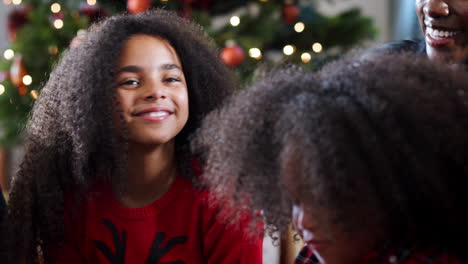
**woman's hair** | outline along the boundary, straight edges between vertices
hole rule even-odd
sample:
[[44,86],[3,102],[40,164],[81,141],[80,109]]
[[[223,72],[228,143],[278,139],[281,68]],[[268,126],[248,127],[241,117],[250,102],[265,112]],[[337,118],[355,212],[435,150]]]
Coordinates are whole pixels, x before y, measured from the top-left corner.
[[[205,179],[214,189],[214,194],[255,215],[261,210],[269,233],[283,229],[291,220],[291,208],[294,198],[298,196],[305,205],[319,210],[319,217],[329,223],[336,224],[345,231],[369,231],[381,234],[381,229],[389,243],[415,243],[419,245],[434,244],[457,250],[466,245],[464,240],[468,235],[468,198],[468,81],[464,72],[407,55],[380,55],[368,59],[346,58],[327,66],[316,74],[289,69],[273,73],[270,78],[256,84],[229,100],[224,107],[211,113],[203,122],[202,128],[193,145],[199,149],[207,149]],[[285,183],[285,175],[297,182],[296,193],[288,193]]]
[[125,144],[121,145],[112,116],[116,109],[116,71],[120,53],[127,39],[136,34],[145,34],[167,40],[176,51],[181,61],[188,88],[190,118],[184,128],[176,137],[176,162],[182,174],[187,177],[192,177],[192,157],[188,146],[189,138],[199,126],[203,117],[223,101],[235,88],[235,80],[231,71],[226,68],[219,59],[215,44],[199,26],[179,17],[174,13],[163,10],[155,10],[141,14],[113,16],[92,27],[83,43],[79,47],[69,49],[54,70],[35,104],[25,132],[25,155],[18,173],[14,179],[10,197],[8,218],[2,234],[7,245],[8,260],[15,263],[22,258],[28,263],[34,262],[43,255],[46,259],[50,254],[49,249],[63,243],[64,193],[76,192],[80,193],[95,182],[103,180],[118,184],[124,177],[127,157]]

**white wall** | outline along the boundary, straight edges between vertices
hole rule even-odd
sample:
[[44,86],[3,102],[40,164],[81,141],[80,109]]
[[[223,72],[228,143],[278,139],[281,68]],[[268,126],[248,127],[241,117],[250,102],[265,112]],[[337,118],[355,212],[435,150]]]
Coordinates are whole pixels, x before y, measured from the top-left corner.
[[363,15],[373,17],[375,24],[379,31],[378,42],[387,42],[390,38],[390,0],[335,0],[331,2],[326,0],[318,0],[318,9],[326,15],[333,15],[352,7],[357,7],[361,8]]
[[10,5],[5,5],[2,0],[1,2],[0,0],[0,55],[4,54],[3,53],[3,50],[7,48],[8,47],[8,43],[7,24],[7,20],[8,12],[11,7]]

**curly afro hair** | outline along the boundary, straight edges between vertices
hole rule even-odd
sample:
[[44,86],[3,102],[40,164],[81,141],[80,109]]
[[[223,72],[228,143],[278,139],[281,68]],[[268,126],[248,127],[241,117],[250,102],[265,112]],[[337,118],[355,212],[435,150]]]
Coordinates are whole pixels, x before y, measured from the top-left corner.
[[[464,240],[468,235],[468,211],[466,207],[468,199],[468,79],[465,72],[408,55],[382,55],[366,59],[359,57],[348,57],[327,66],[315,75],[294,68],[275,72],[268,78],[231,98],[224,107],[211,113],[204,121],[201,130],[193,144],[194,148],[207,150],[204,180],[215,189],[213,194],[258,217],[258,210],[262,210],[268,233],[284,229],[291,221],[291,209],[294,198],[298,196],[308,206],[320,208],[321,220],[334,224],[346,231],[370,230],[386,237],[390,243],[415,243],[419,245],[439,245],[457,251],[466,246]],[[286,175],[296,180],[298,193],[291,193],[291,188],[285,184]]]
[[174,13],[163,10],[155,10],[136,15],[120,15],[108,18],[90,29],[85,40],[79,47],[69,49],[54,70],[35,104],[25,132],[25,155],[18,173],[14,178],[10,198],[8,218],[2,232],[9,262],[16,263],[21,259],[28,263],[39,262],[43,258],[47,259],[50,255],[49,249],[63,243],[64,193],[81,193],[94,182],[105,180],[114,184],[118,183],[124,176],[127,158],[125,153],[126,145],[116,135],[112,117],[116,109],[116,91],[115,82],[118,59],[126,40],[136,34],[144,34],[168,40],[176,51],[181,61],[188,88],[190,118],[185,127],[176,137],[176,162],[183,176],[192,178],[192,155],[188,146],[190,137],[198,128],[203,117],[221,103],[235,88],[235,79],[233,73],[225,67],[218,57],[218,51],[213,40],[208,37],[201,27],[179,17]]

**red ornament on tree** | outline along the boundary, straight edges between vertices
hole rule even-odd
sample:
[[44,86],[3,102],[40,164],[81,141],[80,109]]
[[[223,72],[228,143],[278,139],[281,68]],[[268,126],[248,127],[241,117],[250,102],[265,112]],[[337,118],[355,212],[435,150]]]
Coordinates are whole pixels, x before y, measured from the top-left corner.
[[221,52],[220,56],[223,62],[227,65],[231,67],[236,67],[244,62],[244,56],[245,58],[244,52],[241,47],[238,46],[234,44],[230,44],[232,45],[227,45]]
[[23,77],[27,74],[27,70],[25,66],[21,56],[19,55],[14,58],[10,70],[10,77],[11,81],[18,89],[23,86],[24,86],[23,81]]
[[287,24],[291,24],[295,22],[298,18],[300,13],[300,8],[293,4],[287,4],[283,7],[282,11],[283,21]]
[[21,8],[16,8],[12,9],[8,15],[8,20],[7,24],[8,34],[10,41],[14,41],[16,38],[16,33],[18,29],[19,29],[25,24],[29,21],[27,17],[31,7],[25,6]]
[[98,5],[94,5],[82,4],[79,9],[79,14],[83,16],[87,16],[89,19],[91,23],[98,21],[101,18],[107,17],[109,14],[102,8]]
[[143,12],[147,10],[151,7],[151,0],[127,0],[127,8],[129,11],[129,12],[134,14],[136,13]]

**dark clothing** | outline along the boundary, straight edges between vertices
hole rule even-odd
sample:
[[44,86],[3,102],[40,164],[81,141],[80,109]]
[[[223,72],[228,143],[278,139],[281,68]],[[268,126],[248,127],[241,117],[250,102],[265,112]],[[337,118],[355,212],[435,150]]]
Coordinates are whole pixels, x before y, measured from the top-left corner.
[[411,53],[417,55],[426,55],[426,45],[424,41],[425,40],[404,40],[400,41],[397,41],[384,44],[374,49],[374,52],[393,53],[405,53],[403,52]]
[[404,52],[413,54],[418,55],[426,55],[426,43],[422,40],[400,40],[402,41],[389,42],[391,43],[384,44],[375,48],[371,50],[371,53],[385,53],[389,54],[396,53],[404,53]]
[[1,223],[5,215],[5,211],[6,205],[3,194],[1,187],[0,188],[0,223]]

